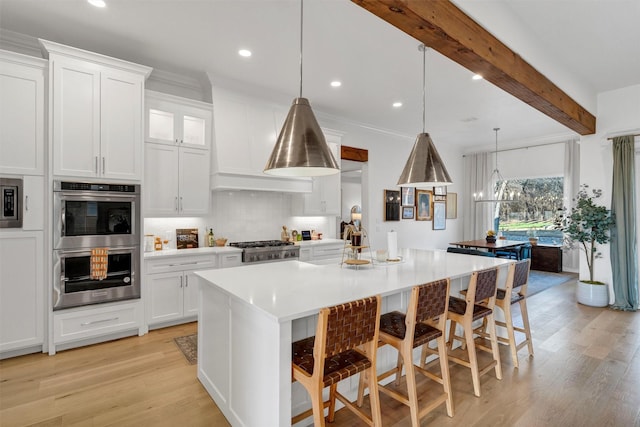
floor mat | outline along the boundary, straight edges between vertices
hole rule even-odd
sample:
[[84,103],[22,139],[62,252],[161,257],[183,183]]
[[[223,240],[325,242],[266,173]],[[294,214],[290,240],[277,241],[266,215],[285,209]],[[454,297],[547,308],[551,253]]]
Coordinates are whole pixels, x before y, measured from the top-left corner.
[[557,285],[577,280],[578,275],[574,273],[558,273],[546,272],[535,270],[530,270],[527,291],[527,296],[531,296]]
[[185,357],[187,359],[188,363],[192,365],[197,363],[197,334],[193,334],[191,335],[183,336],[175,338],[174,337],[174,341]]

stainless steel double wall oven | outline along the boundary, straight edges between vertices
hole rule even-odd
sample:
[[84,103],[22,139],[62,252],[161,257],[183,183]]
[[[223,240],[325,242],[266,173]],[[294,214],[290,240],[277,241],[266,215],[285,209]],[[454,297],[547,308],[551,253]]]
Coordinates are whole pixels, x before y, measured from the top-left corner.
[[[54,274],[53,306],[54,310],[71,307],[136,298],[140,298],[140,240],[141,236],[140,203],[140,185],[122,184],[110,184],[54,181],[54,215],[53,258]],[[93,249],[107,249],[108,256],[106,275],[96,279],[91,270]]]

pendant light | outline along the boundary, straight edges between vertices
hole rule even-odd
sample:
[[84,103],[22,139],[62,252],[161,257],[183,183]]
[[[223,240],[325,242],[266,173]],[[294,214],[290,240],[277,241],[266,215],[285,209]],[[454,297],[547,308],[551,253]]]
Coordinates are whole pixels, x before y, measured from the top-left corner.
[[418,135],[406,164],[397,184],[398,186],[415,187],[424,187],[445,186],[453,183],[445,167],[429,134],[425,132],[426,114],[426,46],[422,44],[418,47],[423,53],[423,131]]
[[294,100],[263,173],[278,176],[319,176],[335,174],[339,172],[339,165],[332,154],[323,134],[310,106],[308,99],[302,97],[303,33],[303,0],[301,0],[300,17],[300,96]]
[[472,194],[476,202],[494,203],[497,202],[515,202],[520,195],[520,192],[516,195],[513,191],[509,194],[504,193],[506,186],[506,182],[499,170],[498,165],[498,131],[501,129],[497,127],[493,129],[495,133],[495,168],[489,178],[489,182],[495,185],[499,184],[503,187],[494,193],[494,199],[484,199],[482,192]]

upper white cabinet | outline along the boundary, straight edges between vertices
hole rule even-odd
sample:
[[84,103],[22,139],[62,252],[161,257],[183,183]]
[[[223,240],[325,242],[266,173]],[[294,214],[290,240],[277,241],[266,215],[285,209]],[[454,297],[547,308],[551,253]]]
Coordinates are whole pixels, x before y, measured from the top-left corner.
[[142,175],[143,119],[144,81],[151,72],[151,68],[47,41],[40,40],[45,56],[49,57],[51,122],[53,146],[53,175],[66,176],[106,178],[131,181],[139,181]]
[[311,181],[307,178],[293,178],[268,176],[263,172],[287,113],[282,114],[284,108],[269,104],[263,101],[215,87],[213,91],[214,125],[214,142],[212,172],[212,189],[238,189],[272,191],[303,192],[311,192]]
[[0,173],[27,175],[42,175],[44,171],[44,136],[45,122],[44,117],[46,61],[41,59],[6,51],[0,51]]
[[212,119],[212,105],[206,103],[146,90],[146,125],[144,199],[144,216],[149,217],[153,216],[208,215],[209,209],[210,191],[209,187],[211,123]]
[[[312,192],[295,196],[292,201],[292,208],[294,215],[304,215],[308,216],[317,215],[340,215],[341,205],[341,179],[340,172],[332,175],[316,177],[312,178]],[[336,160],[339,162],[340,156],[341,135],[323,129],[327,142]]]
[[203,150],[152,143],[145,143],[145,175],[143,196],[145,217],[190,215],[188,216],[207,215],[209,211],[209,171],[210,159],[208,150]]
[[193,148],[210,149],[212,113],[210,104],[146,90],[146,122],[145,141],[150,142],[184,146]]

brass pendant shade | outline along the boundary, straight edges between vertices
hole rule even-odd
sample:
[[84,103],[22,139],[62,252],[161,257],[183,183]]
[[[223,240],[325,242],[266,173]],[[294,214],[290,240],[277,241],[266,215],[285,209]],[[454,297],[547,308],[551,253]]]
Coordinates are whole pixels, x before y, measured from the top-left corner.
[[278,176],[321,176],[334,174],[340,171],[339,166],[328,146],[324,136],[310,106],[308,99],[300,97],[294,100],[264,171],[266,174]]
[[397,184],[398,186],[423,187],[443,186],[452,184],[452,181],[443,163],[429,134],[424,132],[418,135],[410,155]]

